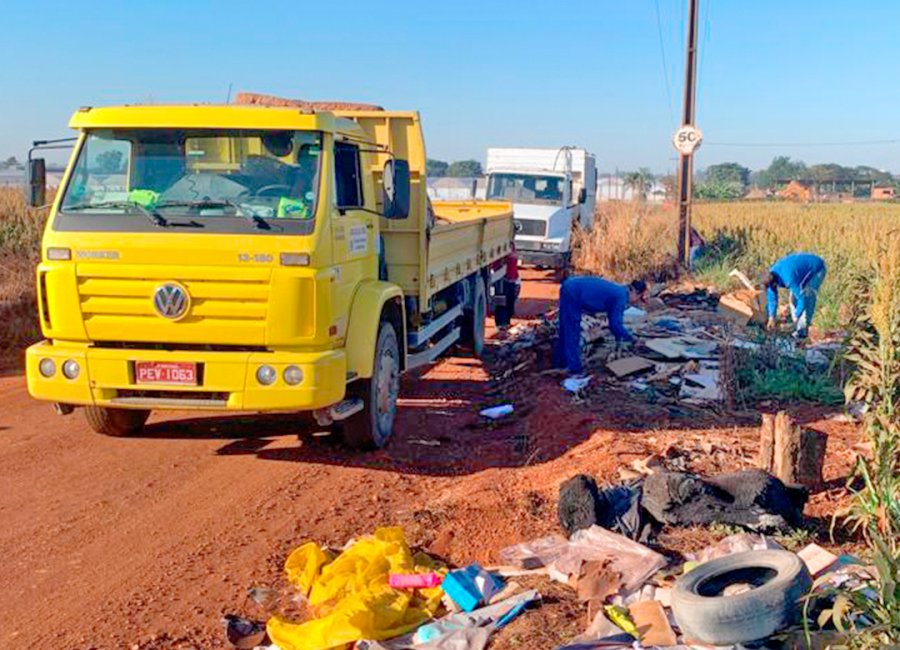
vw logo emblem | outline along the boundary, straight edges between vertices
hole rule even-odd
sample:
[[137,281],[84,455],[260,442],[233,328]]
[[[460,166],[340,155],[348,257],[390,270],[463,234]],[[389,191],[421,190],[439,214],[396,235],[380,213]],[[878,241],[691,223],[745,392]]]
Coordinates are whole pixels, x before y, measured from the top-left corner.
[[190,297],[186,289],[180,285],[175,283],[168,283],[160,286],[156,289],[153,295],[153,305],[157,313],[161,316],[168,319],[176,320],[184,316],[187,312],[190,305]]

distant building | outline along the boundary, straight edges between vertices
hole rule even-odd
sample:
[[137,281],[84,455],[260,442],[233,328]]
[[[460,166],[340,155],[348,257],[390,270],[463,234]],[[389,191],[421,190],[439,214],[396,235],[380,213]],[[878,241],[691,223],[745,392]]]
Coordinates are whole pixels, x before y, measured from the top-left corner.
[[[610,201],[633,201],[639,198],[636,191],[624,182],[626,181],[621,177],[610,174],[599,174],[597,181],[597,200],[601,202]],[[654,180],[644,199],[649,202],[662,203],[666,198],[666,188],[659,182]]]
[[429,178],[427,182],[427,194],[433,200],[469,200],[477,198],[484,198],[486,194],[485,177],[439,177],[437,178]]
[[894,187],[875,187],[872,189],[871,198],[874,200],[891,200],[897,198],[897,194]]

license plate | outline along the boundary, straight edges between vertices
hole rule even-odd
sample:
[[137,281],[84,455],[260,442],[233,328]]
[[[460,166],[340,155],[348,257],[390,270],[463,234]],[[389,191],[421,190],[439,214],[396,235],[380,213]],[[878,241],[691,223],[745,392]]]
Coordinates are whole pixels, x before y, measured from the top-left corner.
[[137,361],[135,365],[135,382],[142,384],[156,384],[197,385],[197,364],[190,362],[145,362]]

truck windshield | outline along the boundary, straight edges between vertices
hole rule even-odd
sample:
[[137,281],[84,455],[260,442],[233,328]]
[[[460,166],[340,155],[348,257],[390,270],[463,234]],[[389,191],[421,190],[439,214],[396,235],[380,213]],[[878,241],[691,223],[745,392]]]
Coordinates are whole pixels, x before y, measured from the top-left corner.
[[487,199],[498,199],[518,203],[552,205],[560,205],[563,200],[563,177],[506,173],[490,174],[487,195]]
[[298,131],[191,129],[118,129],[91,131],[83,141],[64,193],[55,227],[65,230],[144,230],[173,225],[185,225],[212,232],[245,232],[249,229],[302,234],[312,231],[318,192],[322,137],[320,132]]

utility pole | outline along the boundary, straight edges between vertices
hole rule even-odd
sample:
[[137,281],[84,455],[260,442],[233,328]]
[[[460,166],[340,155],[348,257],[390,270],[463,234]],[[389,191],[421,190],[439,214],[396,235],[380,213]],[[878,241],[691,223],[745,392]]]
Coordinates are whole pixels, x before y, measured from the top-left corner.
[[679,215],[678,246],[677,258],[682,268],[687,267],[689,259],[691,215],[693,161],[693,153],[703,136],[694,125],[695,117],[697,42],[698,14],[698,0],[689,0],[689,10],[682,126],[676,134],[674,143],[680,154],[680,161],[678,177],[679,199],[678,205]]

